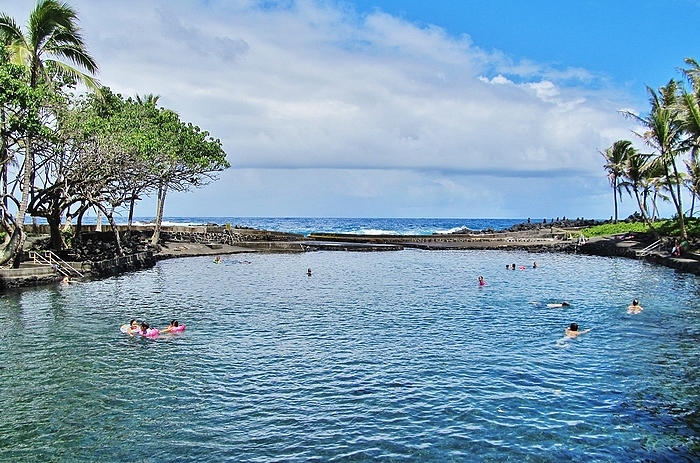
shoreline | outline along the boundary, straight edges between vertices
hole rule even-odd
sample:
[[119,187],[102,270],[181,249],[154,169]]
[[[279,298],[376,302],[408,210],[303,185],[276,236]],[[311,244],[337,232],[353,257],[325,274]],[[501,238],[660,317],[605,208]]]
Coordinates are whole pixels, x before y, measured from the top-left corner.
[[[245,240],[233,237],[233,233],[223,233],[219,229],[215,234],[203,227],[178,227],[177,232],[165,233],[158,249],[129,254],[124,257],[95,261],[66,262],[66,269],[75,269],[85,274],[84,278],[100,278],[153,267],[157,261],[176,258],[241,254],[248,253],[296,253],[320,251],[377,252],[400,251],[405,249],[434,250],[487,250],[582,254],[595,256],[632,258],[675,269],[679,272],[700,275],[700,254],[685,252],[682,256],[673,257],[663,250],[646,251],[646,247],[653,242],[653,236],[646,234],[614,235],[581,240],[576,229],[556,229],[552,227],[523,230],[511,230],[483,233],[462,233],[431,235],[366,235],[344,234],[311,234],[307,236],[251,229],[238,229],[236,233],[242,232]],[[65,275],[49,267],[26,261],[17,269],[0,269],[0,290],[38,286],[59,283]]]

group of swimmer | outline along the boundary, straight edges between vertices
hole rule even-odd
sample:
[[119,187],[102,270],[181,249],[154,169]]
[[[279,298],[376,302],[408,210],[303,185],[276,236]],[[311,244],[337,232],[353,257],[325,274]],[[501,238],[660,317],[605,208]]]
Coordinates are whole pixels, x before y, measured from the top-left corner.
[[[591,331],[591,329],[581,330],[580,331],[577,323],[572,323],[564,330],[567,337],[573,338]],[[632,303],[628,308],[628,314],[639,314],[643,309],[640,305],[637,299],[634,299]],[[571,305],[565,301],[561,304],[547,304],[548,307],[563,307]]]
[[[213,261],[214,264],[219,264],[223,263],[223,260],[221,256],[216,256]],[[245,264],[249,264],[252,262],[245,260],[241,261],[237,260],[233,260],[229,262],[236,263]]]
[[[506,264],[505,268],[507,269],[505,270],[516,270],[516,264],[514,263],[510,265]],[[517,267],[519,270],[525,270],[527,267],[523,265],[521,265]],[[533,262],[532,267],[534,269],[536,269],[538,266],[537,261]]]
[[[586,333],[590,332],[590,329],[580,330],[577,323],[571,323],[565,330],[566,336],[573,338]],[[643,307],[641,307],[638,300],[634,299],[631,305],[628,306],[628,314],[638,314],[643,311]],[[563,301],[559,303],[551,303],[545,304],[549,308],[559,308],[570,307],[570,303],[567,301]],[[478,286],[487,286],[483,276],[479,274],[478,279]],[[512,263],[512,268],[510,265],[506,265],[506,269],[516,270],[516,265]],[[535,261],[532,268],[537,268],[537,264]],[[539,305],[538,301],[531,304]],[[520,269],[525,269],[525,267],[521,265]]]
[[184,331],[185,327],[185,324],[180,324],[178,320],[174,319],[171,321],[168,327],[162,329],[152,328],[144,320],[140,323],[135,319],[131,319],[128,325],[123,325],[120,330],[125,333],[131,336],[135,336],[154,337],[164,333],[172,333]]

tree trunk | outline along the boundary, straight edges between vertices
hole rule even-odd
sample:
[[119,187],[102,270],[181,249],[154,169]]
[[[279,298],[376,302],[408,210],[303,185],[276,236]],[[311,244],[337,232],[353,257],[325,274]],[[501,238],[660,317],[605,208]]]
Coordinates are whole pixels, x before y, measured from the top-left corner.
[[155,225],[153,235],[151,239],[151,246],[158,246],[162,224],[165,198],[167,191],[167,184],[159,186],[157,201],[157,211]]
[[136,195],[137,194],[133,193],[132,196],[130,203],[129,213],[128,218],[127,230],[130,234],[132,227],[134,210],[135,208],[135,199],[134,199]]
[[23,179],[20,205],[18,210],[17,219],[17,226],[23,227],[26,213],[29,201],[29,197],[31,189],[31,185],[33,162],[31,154],[31,138],[27,137],[26,141],[24,161],[23,162]]
[[47,218],[47,222],[49,226],[50,232],[50,240],[51,248],[56,251],[60,251],[65,249],[66,245],[61,232],[61,224],[60,215],[50,214]]
[[660,239],[660,235],[654,227],[649,218],[646,211],[646,206],[642,200],[639,194],[638,188],[635,186],[633,186],[633,190],[642,216],[643,221],[650,229],[656,238],[656,239]]
[[0,258],[0,265],[4,265],[11,260],[13,261],[13,268],[18,268],[21,260],[22,252],[21,253],[25,240],[25,235],[21,227],[15,226],[14,230],[8,243],[3,250],[2,255]]
[[117,253],[120,257],[124,255],[123,249],[121,243],[119,231],[116,222],[114,221],[113,214],[105,214],[107,217],[114,233],[115,238],[115,242],[117,249]]
[[[671,195],[672,200],[676,208],[681,237],[682,240],[687,239],[687,234],[685,226],[684,215],[682,207],[682,201],[681,197],[679,177],[675,163],[676,162],[671,162],[671,166],[673,170],[674,178],[676,185],[676,190],[674,193],[674,186],[671,182],[670,176],[667,173],[666,178],[667,186]],[[666,170],[668,173],[668,165]]]
[[614,223],[618,223],[618,205],[617,194],[618,190],[617,179],[615,176],[613,187],[614,197]]
[[96,226],[95,231],[100,232],[102,231],[102,211],[99,209],[97,209]]

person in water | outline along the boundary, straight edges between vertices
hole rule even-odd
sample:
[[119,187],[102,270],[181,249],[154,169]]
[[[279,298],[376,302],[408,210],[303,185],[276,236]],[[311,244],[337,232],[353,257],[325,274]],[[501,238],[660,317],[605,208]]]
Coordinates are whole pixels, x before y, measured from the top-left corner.
[[558,308],[569,307],[570,305],[571,304],[567,301],[564,301],[560,303],[551,303],[547,304],[547,307],[550,308]]
[[643,309],[639,304],[638,300],[636,298],[629,307],[628,305],[628,313],[631,314],[639,314]]
[[483,276],[479,276],[478,278],[478,282],[479,286],[486,286],[486,281],[485,283],[484,278]]
[[218,264],[222,262],[222,258],[220,256],[216,256],[215,260],[214,258],[214,263]]
[[312,276],[312,269],[310,268],[308,268],[307,273],[308,276]]
[[127,334],[132,335],[139,332],[139,327],[138,323],[136,319],[131,319],[129,323],[129,325],[127,329]]
[[168,327],[161,330],[160,329],[160,333],[166,333],[171,331],[175,328],[178,328],[180,325],[178,320],[175,319],[171,321]]
[[588,333],[591,330],[589,329],[584,330],[580,331],[577,323],[571,323],[565,330],[566,337],[567,336],[571,338],[574,338],[582,334]]

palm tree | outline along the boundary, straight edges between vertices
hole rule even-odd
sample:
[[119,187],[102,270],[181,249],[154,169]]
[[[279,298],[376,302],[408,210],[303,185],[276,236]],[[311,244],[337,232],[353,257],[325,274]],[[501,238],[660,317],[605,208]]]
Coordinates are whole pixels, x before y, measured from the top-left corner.
[[677,167],[676,158],[688,149],[684,139],[685,133],[678,104],[678,81],[672,80],[665,86],[660,88],[658,93],[649,87],[646,87],[650,97],[651,110],[645,118],[629,112],[623,113],[634,119],[647,130],[639,135],[649,147],[655,150],[658,160],[664,168],[664,182],[676,209],[681,236],[683,239],[687,238],[681,194],[682,179]]
[[604,166],[608,173],[607,175],[613,190],[614,202],[614,222],[618,222],[618,193],[621,192],[622,185],[620,179],[624,172],[625,163],[630,152],[634,150],[630,141],[624,140],[618,140],[610,147],[601,152],[607,163]]
[[[42,84],[49,84],[52,80],[49,70],[55,73],[55,77],[68,77],[81,82],[90,88],[97,89],[99,84],[88,74],[95,74],[98,69],[96,62],[87,51],[80,33],[77,14],[69,5],[52,0],[39,0],[35,8],[30,14],[25,33],[6,13],[0,13],[0,36],[6,47],[11,62],[25,66],[29,73],[30,87],[35,88]],[[17,223],[20,228],[23,226],[31,189],[34,163],[33,143],[30,135],[26,142],[23,166],[22,196],[17,215]],[[20,241],[24,242],[24,234],[20,231]]]
[[700,143],[700,65],[694,60],[689,58],[685,60],[692,68],[682,70],[688,79],[693,89],[689,92],[684,89],[681,100],[682,122],[683,129],[686,133],[687,137],[686,141],[687,147],[690,151],[690,158],[686,163],[690,177],[690,189],[693,197],[690,216],[692,217],[695,203],[695,199],[700,193],[698,189],[700,185],[699,171]]
[[629,186],[634,194],[636,200],[644,223],[648,225],[652,232],[656,233],[649,217],[648,210],[648,197],[653,187],[653,183],[650,176],[653,172],[653,167],[649,160],[652,155],[641,153],[631,146],[627,153],[624,170],[625,186]]

